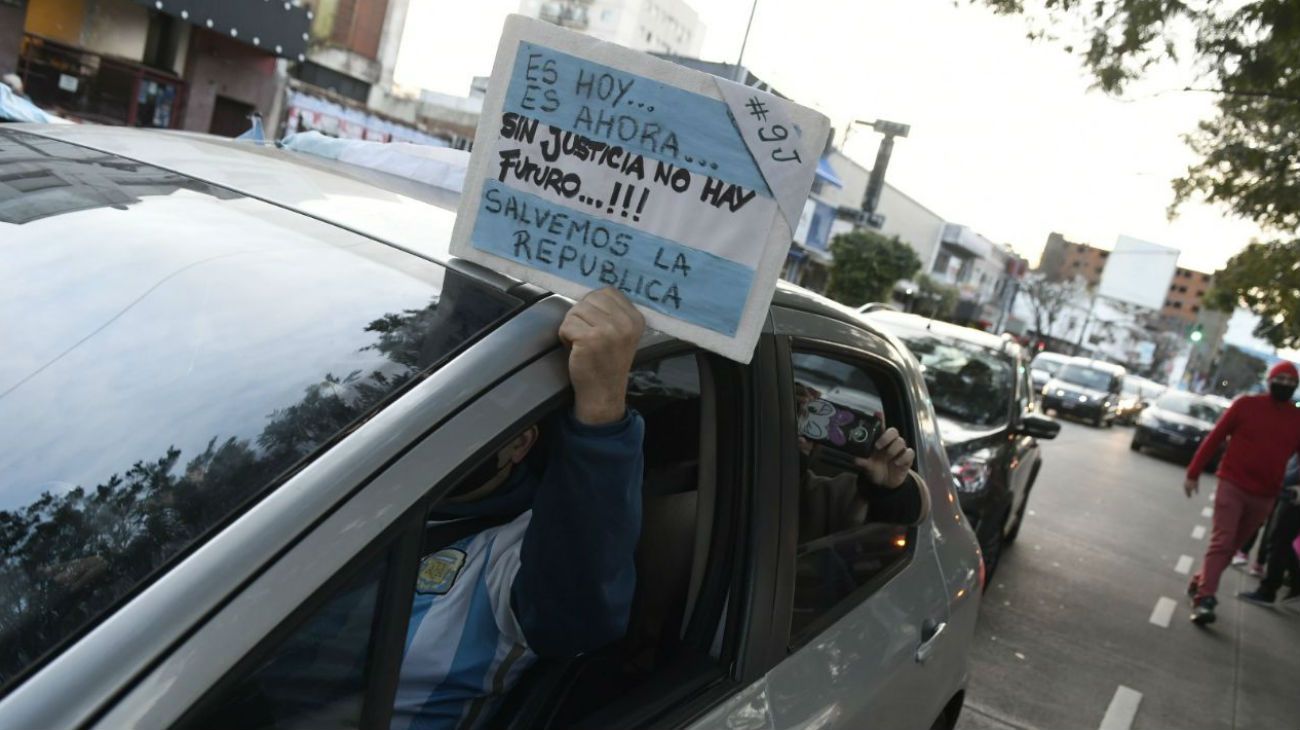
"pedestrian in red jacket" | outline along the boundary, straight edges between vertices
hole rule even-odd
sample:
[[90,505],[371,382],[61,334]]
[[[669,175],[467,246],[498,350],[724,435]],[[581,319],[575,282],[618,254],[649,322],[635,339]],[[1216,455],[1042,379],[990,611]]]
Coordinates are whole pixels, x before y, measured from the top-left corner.
[[1215,621],[1216,594],[1221,575],[1230,563],[1233,555],[1268,517],[1282,487],[1286,465],[1291,455],[1300,451],[1300,410],[1292,401],[1300,376],[1295,365],[1284,360],[1268,372],[1269,394],[1239,397],[1232,403],[1200,445],[1188,468],[1184,488],[1188,499],[1198,491],[1200,474],[1226,439],[1227,447],[1217,471],[1219,482],[1215,495],[1212,533],[1200,570],[1193,578],[1188,590],[1193,606],[1192,621],[1201,626]]

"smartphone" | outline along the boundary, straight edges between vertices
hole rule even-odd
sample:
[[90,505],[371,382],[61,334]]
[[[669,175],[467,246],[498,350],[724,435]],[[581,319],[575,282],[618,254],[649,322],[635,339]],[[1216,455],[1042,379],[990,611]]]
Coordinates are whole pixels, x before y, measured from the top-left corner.
[[804,438],[815,443],[844,453],[851,457],[868,458],[874,450],[874,445],[884,431],[883,418],[878,414],[868,414],[819,397],[802,401],[798,415],[799,434]]

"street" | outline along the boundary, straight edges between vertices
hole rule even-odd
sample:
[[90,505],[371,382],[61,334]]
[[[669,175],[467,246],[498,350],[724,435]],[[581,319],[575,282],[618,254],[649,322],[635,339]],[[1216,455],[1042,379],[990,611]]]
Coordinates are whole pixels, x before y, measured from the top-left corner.
[[1216,730],[1220,728],[1288,730],[1300,727],[1300,694],[1294,681],[1300,674],[1300,616],[1247,604],[1235,599],[1236,592],[1257,585],[1243,570],[1229,568],[1220,586],[1218,622],[1204,630],[1191,625],[1185,591],[1188,557],[1199,567],[1209,530],[1214,476],[1202,476],[1201,493],[1189,501],[1182,495],[1182,464],[1128,449],[1132,429],[1119,426],[1105,430],[1065,421],[1058,440],[1044,443],[1044,462],[1017,545],[1003,552],[1002,561],[985,594],[971,662],[971,680],[959,730],[1124,730]]

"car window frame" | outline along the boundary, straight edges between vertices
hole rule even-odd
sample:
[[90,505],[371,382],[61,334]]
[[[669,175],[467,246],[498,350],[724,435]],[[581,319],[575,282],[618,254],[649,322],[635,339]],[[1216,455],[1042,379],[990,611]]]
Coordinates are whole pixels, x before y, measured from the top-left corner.
[[[784,617],[782,651],[788,655],[807,645],[812,639],[868,600],[912,564],[917,555],[918,537],[931,518],[928,514],[920,524],[906,527],[907,549],[900,558],[874,575],[796,633],[792,629],[794,589],[794,574],[799,546],[797,532],[799,478],[796,433],[792,425],[784,434],[782,448],[788,459],[793,459],[796,471],[784,487],[782,494],[782,509],[794,522],[794,534],[783,555],[779,568],[788,574],[789,596],[776,610]],[[797,352],[807,352],[833,358],[864,369],[870,376],[883,375],[888,389],[894,392],[903,417],[887,423],[895,427],[902,423],[900,431],[909,444],[915,446],[920,433],[915,406],[909,397],[904,373],[886,357],[842,343],[813,337],[806,334],[782,335],[787,356],[781,359],[778,366],[788,372],[790,389],[782,397],[781,409],[789,413],[790,424],[794,423],[794,371],[792,357]],[[812,542],[833,541],[838,535],[847,540],[865,529],[865,525],[856,529],[822,537]],[[882,392],[882,404],[888,406],[888,393]],[[869,338],[874,334],[855,327]],[[927,489],[923,481],[917,487]]]

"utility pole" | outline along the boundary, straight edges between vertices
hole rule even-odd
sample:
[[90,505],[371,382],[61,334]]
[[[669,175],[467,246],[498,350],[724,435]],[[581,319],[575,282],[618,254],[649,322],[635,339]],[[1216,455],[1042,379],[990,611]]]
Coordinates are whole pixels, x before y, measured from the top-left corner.
[[878,147],[875,163],[872,168],[863,200],[861,214],[858,223],[859,227],[882,228],[885,219],[877,211],[884,184],[885,176],[892,152],[895,137],[907,137],[910,130],[910,125],[883,120],[870,121],[856,120],[852,124],[869,125],[883,137]]
[[756,10],[758,0],[753,0],[750,13],[742,43],[736,64],[733,80],[744,85],[746,81],[743,63],[744,52],[747,45],[748,38]]

